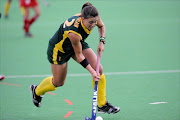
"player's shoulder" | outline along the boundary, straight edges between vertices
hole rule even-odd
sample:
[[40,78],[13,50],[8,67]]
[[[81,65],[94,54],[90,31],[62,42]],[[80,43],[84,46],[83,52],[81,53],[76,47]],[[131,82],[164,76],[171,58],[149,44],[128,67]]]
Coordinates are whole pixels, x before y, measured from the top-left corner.
[[79,25],[81,21],[81,17],[77,15],[75,15],[71,17],[66,20],[63,25],[63,28],[70,30],[72,30],[77,31],[79,27]]
[[80,12],[79,14],[76,14],[69,18],[68,21],[73,21],[74,23],[77,19],[77,21],[81,19],[80,14],[81,16]]

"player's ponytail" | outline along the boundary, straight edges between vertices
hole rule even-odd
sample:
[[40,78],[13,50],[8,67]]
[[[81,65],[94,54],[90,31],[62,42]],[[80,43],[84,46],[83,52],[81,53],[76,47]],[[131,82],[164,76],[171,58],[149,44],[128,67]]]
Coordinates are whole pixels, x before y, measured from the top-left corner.
[[81,11],[87,6],[91,6],[93,5],[89,2],[87,2],[82,6],[82,10]]
[[[95,17],[99,15],[98,10],[91,4],[92,5],[88,5],[83,8],[81,13],[81,17],[84,17],[84,19],[87,19],[91,17]],[[88,2],[88,4],[89,4],[89,3]],[[83,4],[83,6],[84,6],[84,5]]]

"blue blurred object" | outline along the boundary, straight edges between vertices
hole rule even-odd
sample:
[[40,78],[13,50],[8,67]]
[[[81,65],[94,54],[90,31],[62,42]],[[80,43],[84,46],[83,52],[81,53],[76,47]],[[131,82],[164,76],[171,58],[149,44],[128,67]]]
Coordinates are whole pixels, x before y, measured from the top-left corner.
[[86,115],[85,120],[92,120],[87,116]]

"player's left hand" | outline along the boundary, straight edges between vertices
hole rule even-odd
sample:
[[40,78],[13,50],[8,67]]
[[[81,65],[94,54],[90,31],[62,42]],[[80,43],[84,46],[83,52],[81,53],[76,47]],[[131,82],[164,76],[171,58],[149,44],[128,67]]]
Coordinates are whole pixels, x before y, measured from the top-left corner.
[[97,53],[100,52],[100,57],[102,57],[102,54],[104,50],[104,44],[101,42],[100,42],[97,49]]

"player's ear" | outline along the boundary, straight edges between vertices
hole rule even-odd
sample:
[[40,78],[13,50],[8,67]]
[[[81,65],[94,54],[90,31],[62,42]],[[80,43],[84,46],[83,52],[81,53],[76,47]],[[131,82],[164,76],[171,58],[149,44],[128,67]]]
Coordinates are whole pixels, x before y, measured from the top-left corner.
[[84,20],[84,17],[81,17],[82,20]]

